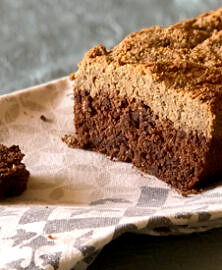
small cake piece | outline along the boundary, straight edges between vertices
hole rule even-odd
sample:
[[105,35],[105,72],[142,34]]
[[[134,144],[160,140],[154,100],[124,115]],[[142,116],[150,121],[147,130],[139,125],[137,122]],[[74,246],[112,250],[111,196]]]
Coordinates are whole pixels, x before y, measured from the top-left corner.
[[25,165],[20,161],[24,158],[24,154],[20,152],[19,146],[14,145],[8,148],[0,143],[0,197],[1,199],[5,197],[20,195],[26,188],[29,175],[29,173],[26,169]]
[[195,18],[178,23],[165,29],[158,26],[154,26],[129,35],[122,42],[109,51],[103,45],[98,45],[89,51],[79,65],[79,69],[75,75],[74,86],[74,122],[78,144],[82,148],[100,152],[123,161],[131,162],[144,172],[153,174],[169,184],[186,193],[200,188],[207,182],[213,181],[214,174],[222,172],[222,9],[203,14]]

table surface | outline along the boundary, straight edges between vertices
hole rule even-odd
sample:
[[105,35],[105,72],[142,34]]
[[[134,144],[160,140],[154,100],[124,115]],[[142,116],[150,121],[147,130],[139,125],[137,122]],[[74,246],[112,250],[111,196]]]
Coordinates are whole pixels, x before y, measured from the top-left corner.
[[[77,65],[87,50],[100,42],[109,48],[113,46],[129,33],[154,24],[166,26],[183,19],[190,18],[200,13],[220,7],[222,0],[146,0],[97,0],[91,1],[65,0],[61,1],[57,0],[0,0],[0,94],[5,94],[67,75],[77,69]],[[89,269],[172,269],[192,269],[213,270],[222,269],[222,229],[216,229],[205,233],[180,236],[157,237],[140,235],[125,234],[105,247]]]

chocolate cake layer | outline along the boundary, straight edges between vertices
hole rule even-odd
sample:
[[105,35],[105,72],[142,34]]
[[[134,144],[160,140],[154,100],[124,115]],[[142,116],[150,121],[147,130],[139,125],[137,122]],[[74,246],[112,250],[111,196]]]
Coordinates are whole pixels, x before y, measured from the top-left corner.
[[29,173],[26,168],[24,164],[21,161],[25,155],[20,151],[19,146],[14,145],[10,147],[9,148],[1,144],[0,145],[0,199],[6,197],[20,195],[26,188],[29,175]]
[[208,159],[208,154],[212,145],[212,141],[209,141],[204,135],[193,132],[188,134],[182,130],[176,130],[170,120],[161,121],[158,116],[154,114],[151,108],[139,101],[122,98],[115,96],[109,97],[101,91],[94,99],[90,96],[89,91],[81,92],[75,89],[74,98],[75,96],[75,124],[78,141],[78,146],[82,148],[100,152],[116,158],[121,161],[131,162],[137,167],[146,173],[150,173],[179,189],[185,192],[199,187],[201,182],[206,181],[206,175],[209,176],[209,172],[206,171]]

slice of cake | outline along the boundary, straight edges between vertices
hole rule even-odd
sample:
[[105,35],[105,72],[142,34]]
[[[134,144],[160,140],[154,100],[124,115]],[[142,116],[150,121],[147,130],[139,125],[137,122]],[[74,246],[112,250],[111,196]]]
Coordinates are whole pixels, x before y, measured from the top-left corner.
[[104,153],[121,161],[131,162],[142,171],[153,174],[169,184],[184,192],[200,188],[205,182],[213,180],[213,175],[222,171],[222,9],[203,14],[196,18],[184,21],[164,29],[158,26],[154,26],[129,35],[119,44],[109,51],[102,45],[96,46],[87,53],[79,65],[79,70],[74,76],[74,122],[78,147]]
[[0,143],[0,199],[10,196],[20,195],[26,188],[29,175],[29,173],[26,169],[24,164],[20,162],[23,159],[24,155],[20,150],[19,147],[14,145],[8,148]]

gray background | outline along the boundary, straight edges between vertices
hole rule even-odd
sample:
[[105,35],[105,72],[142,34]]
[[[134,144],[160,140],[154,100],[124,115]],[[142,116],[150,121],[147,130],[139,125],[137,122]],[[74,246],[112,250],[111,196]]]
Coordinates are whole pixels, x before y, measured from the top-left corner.
[[166,26],[179,20],[191,17],[202,12],[219,7],[222,3],[218,0],[210,0],[206,1],[196,0],[146,0],[61,0],[0,0],[0,94],[24,88],[66,75],[70,73],[77,68],[77,64],[87,50],[98,43],[102,43],[109,48],[113,46],[127,34],[131,32],[136,31],[144,27],[156,24]]
[[[86,0],[82,1],[60,0],[0,0],[0,95],[34,85],[69,74],[77,68],[77,64],[87,50],[98,43],[102,43],[109,48],[113,46],[127,34],[144,27],[156,24],[163,26],[167,26],[182,19],[189,18],[203,12],[222,6],[222,2],[218,0],[171,0],[165,1],[149,0]],[[89,269],[192,269],[213,270],[222,269],[222,230],[218,229],[207,233],[195,234],[189,236],[167,237],[132,236],[128,234],[108,245]]]

